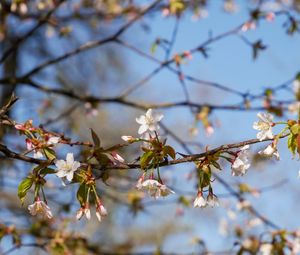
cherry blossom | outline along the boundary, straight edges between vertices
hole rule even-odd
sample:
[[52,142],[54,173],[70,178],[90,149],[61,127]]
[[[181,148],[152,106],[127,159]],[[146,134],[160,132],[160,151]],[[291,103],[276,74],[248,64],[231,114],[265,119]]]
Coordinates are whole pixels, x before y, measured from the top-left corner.
[[300,102],[298,101],[295,102],[290,104],[289,103],[288,108],[289,112],[291,112],[293,114],[298,114],[300,107]]
[[136,140],[137,139],[132,136],[125,136],[125,135],[121,137],[123,141],[124,139],[125,142],[129,142],[130,143],[136,141]]
[[232,171],[232,176],[241,176],[245,174],[246,174],[247,169],[250,167],[249,158],[248,160],[249,152],[249,145],[245,145],[245,146],[241,148],[241,149],[237,154],[237,156],[234,160],[231,167]]
[[90,220],[91,216],[90,212],[90,208],[88,204],[86,204],[86,205],[82,207],[77,211],[76,215],[76,219],[79,220],[85,215],[88,220]]
[[34,215],[40,214],[44,217],[51,219],[53,216],[50,207],[43,201],[42,201],[38,198],[34,203],[28,206],[28,209],[31,215],[36,216]]
[[99,222],[101,222],[101,219],[102,217],[107,215],[107,211],[105,207],[99,202],[98,204],[97,202],[96,209],[96,216]]
[[148,192],[150,196],[155,198],[156,199],[167,196],[171,194],[174,194],[175,192],[167,187],[167,186],[153,179],[149,179],[144,181],[142,180],[144,179],[140,178],[136,186],[137,189],[140,190],[148,191]]
[[57,176],[61,178],[66,177],[68,181],[72,181],[74,174],[74,173],[80,166],[80,162],[76,161],[74,161],[73,153],[68,153],[66,157],[66,161],[64,160],[57,160],[55,164],[57,168],[58,171],[56,173]]
[[114,151],[112,152],[111,153],[111,154],[113,158],[115,161],[114,163],[124,163],[125,162],[124,158],[122,158],[119,154]]
[[43,157],[43,153],[38,149],[35,149],[35,147],[30,139],[27,138],[25,141],[26,141],[26,144],[27,150],[32,151],[33,151],[34,155],[32,156],[37,159],[38,159]]
[[200,191],[199,191],[196,198],[195,199],[193,205],[195,207],[201,207],[199,208],[205,207],[207,206],[207,202],[203,196],[203,193]]
[[163,115],[158,113],[154,114],[152,109],[149,109],[146,113],[145,115],[142,115],[138,118],[136,118],[136,122],[141,125],[138,131],[139,134],[143,134],[144,133],[148,130],[153,132],[158,130],[159,128],[158,122],[163,118]]
[[258,251],[260,251],[262,255],[271,255],[272,253],[273,246],[272,245],[268,243],[265,243],[260,246],[260,250]]
[[245,23],[244,23],[242,27],[241,26],[241,31],[244,32],[251,30],[257,29],[256,28],[256,22],[254,21],[249,21]]
[[276,147],[273,143],[269,145],[268,145],[265,149],[258,152],[259,154],[267,157],[271,157],[274,156],[278,161],[280,158],[279,153],[277,149],[277,145]]
[[217,197],[218,196],[213,195],[215,194],[209,193],[209,195],[207,197],[207,205],[211,207],[218,207],[219,205],[219,201]]
[[293,90],[295,94],[298,94],[300,91],[300,81],[297,79],[293,81]]
[[276,16],[273,12],[269,12],[268,14],[267,12],[265,19],[269,22],[273,22],[274,21]]
[[258,122],[254,122],[253,127],[255,129],[261,131],[257,134],[257,138],[261,141],[265,139],[271,139],[274,137],[272,132],[272,128],[274,125],[273,120],[274,116],[268,113],[258,113],[257,115],[260,120]]
[[50,145],[54,145],[58,143],[59,143],[60,139],[60,137],[52,136],[51,137],[47,139],[47,144]]

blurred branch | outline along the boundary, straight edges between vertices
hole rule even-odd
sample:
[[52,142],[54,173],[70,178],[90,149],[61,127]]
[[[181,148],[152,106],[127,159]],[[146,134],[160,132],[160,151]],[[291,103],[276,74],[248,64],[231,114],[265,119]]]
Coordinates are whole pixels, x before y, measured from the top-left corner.
[[46,14],[45,17],[39,18],[39,22],[30,30],[23,36],[18,39],[14,42],[14,45],[5,51],[0,59],[0,64],[4,62],[10,54],[17,50],[20,44],[26,40],[34,34],[40,27],[46,23],[51,16],[59,7],[65,0],[61,0],[57,2],[55,7]]

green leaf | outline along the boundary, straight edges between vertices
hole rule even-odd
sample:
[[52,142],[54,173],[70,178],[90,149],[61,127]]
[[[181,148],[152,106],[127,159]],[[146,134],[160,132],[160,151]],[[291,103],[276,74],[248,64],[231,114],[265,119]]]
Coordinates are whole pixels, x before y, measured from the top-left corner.
[[199,175],[199,185],[201,189],[202,189],[210,185],[211,176],[211,172],[209,171],[205,171],[201,169],[200,168]]
[[53,169],[51,168],[43,168],[40,172],[41,175],[53,174],[57,172]]
[[291,133],[288,138],[287,144],[288,142],[288,148],[291,152],[293,155],[294,157],[295,155],[296,150],[297,146],[296,141],[296,136]]
[[222,169],[220,165],[217,161],[211,161],[212,165],[219,170],[223,170]]
[[82,183],[79,187],[78,191],[77,192],[77,199],[79,202],[82,207],[86,202],[87,198],[87,192],[88,188],[86,184],[84,183]]
[[141,168],[144,169],[148,166],[149,162],[153,159],[154,153],[152,151],[148,151],[146,152],[142,155],[142,156],[140,160]]
[[152,43],[151,47],[151,51],[150,49],[152,55],[154,55],[156,51],[158,44],[157,43],[157,39],[156,41]]
[[52,160],[56,159],[56,156],[55,151],[49,148],[46,148],[43,150],[47,159]]
[[165,145],[163,149],[164,155],[168,155],[173,159],[177,158],[176,157],[176,153],[173,147],[172,147],[168,145]]
[[96,158],[100,165],[105,166],[111,162],[115,161],[114,160],[114,158],[108,153],[103,152],[103,150],[101,149],[99,149],[94,151],[95,158]]
[[91,129],[91,134],[93,141],[94,144],[96,148],[99,148],[101,144],[101,142],[98,136],[91,127],[90,131]]
[[31,188],[33,183],[33,179],[31,177],[27,177],[21,181],[18,187],[18,196],[22,203],[22,205],[23,205],[25,197],[26,197],[27,193],[30,189]]
[[297,135],[299,132],[299,126],[300,128],[299,124],[295,124],[291,127],[290,128],[290,132],[291,130],[292,134]]

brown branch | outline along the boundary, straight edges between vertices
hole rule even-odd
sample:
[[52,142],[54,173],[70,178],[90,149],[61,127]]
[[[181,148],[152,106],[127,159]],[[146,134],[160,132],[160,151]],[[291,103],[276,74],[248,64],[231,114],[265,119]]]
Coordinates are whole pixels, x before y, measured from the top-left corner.
[[[159,104],[143,103],[127,100],[122,97],[101,98],[93,96],[78,94],[71,90],[59,89],[47,87],[37,83],[29,79],[20,78],[16,79],[6,79],[0,80],[0,85],[4,86],[16,84],[27,86],[34,88],[47,93],[51,93],[71,98],[82,102],[99,103],[103,104],[106,103],[114,103],[124,105],[142,110],[146,110],[150,108],[157,109],[163,109],[175,107],[193,107],[199,109],[203,107],[207,107],[212,110],[249,111],[259,111],[268,110],[268,108],[262,106],[258,107],[247,107],[243,104],[224,105],[202,104],[191,102],[186,100],[184,101],[164,103]],[[287,107],[282,106],[294,102],[293,100],[288,101],[276,101],[277,104],[281,104],[283,110],[287,110]],[[149,78],[146,79],[149,80]]]
[[[190,154],[188,155],[180,154],[184,156],[178,159],[162,162],[158,165],[162,167],[165,166],[177,165],[179,164],[193,162],[201,159],[210,155],[212,155],[218,152],[222,152],[229,151],[232,149],[236,149],[246,145],[249,145],[267,141],[273,141],[273,139],[266,139],[262,141],[258,139],[252,139],[246,140],[241,142],[223,145],[220,146],[202,153],[196,154]],[[30,163],[39,164],[43,164],[48,163],[53,165],[54,163],[50,161],[46,160],[37,159],[13,152],[4,145],[0,143],[0,150],[6,157],[19,160]],[[116,169],[114,170],[129,169],[140,169],[141,165],[137,163],[123,163],[125,164],[114,165],[110,165],[103,167],[96,164],[92,165],[93,168],[101,170],[111,170]],[[128,144],[121,144],[117,146],[119,147],[128,146]],[[287,137],[287,134],[280,137],[280,139]],[[87,165],[84,162],[83,165]]]

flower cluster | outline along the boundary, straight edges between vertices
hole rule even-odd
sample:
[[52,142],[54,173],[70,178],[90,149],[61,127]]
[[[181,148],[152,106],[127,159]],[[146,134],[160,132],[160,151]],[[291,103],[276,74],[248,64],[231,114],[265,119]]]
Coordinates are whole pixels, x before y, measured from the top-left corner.
[[[168,160],[168,157],[175,159],[176,152],[171,146],[166,145],[166,141],[159,136],[160,127],[159,123],[162,119],[163,115],[155,112],[150,108],[145,114],[137,118],[136,121],[140,126],[137,131],[141,138],[136,138],[132,136],[122,136],[122,139],[129,144],[137,142],[142,142],[142,149],[145,153],[139,158],[141,169],[143,172],[136,185],[136,189],[140,191],[146,192],[155,199],[158,199],[176,193],[165,185],[160,175],[160,166]],[[250,167],[250,146],[245,142],[241,147],[235,152],[230,149],[217,152],[211,155],[209,154],[201,159],[197,159],[195,162],[199,179],[197,195],[193,203],[194,207],[214,207],[219,206],[219,202],[218,197],[214,194],[212,186],[212,167],[222,170],[218,160],[222,157],[231,163],[231,170],[232,176],[244,176]],[[62,179],[64,185],[64,180],[70,182],[81,182],[77,195],[81,207],[75,215],[78,220],[85,216],[87,219],[91,219],[90,204],[90,194],[94,194],[94,200],[97,220],[101,221],[103,217],[107,215],[107,211],[100,200],[96,190],[95,179],[92,170],[92,165],[88,163],[83,164],[76,160],[75,162],[73,153],[67,153],[66,160],[52,158],[50,162],[54,162],[56,169],[53,173],[58,177]],[[23,124],[16,124],[14,127],[27,137],[26,142],[28,150],[33,151],[35,159],[46,155],[45,151],[61,141],[61,137],[32,126],[32,121],[28,121]],[[265,148],[257,153],[268,158],[274,157],[278,161],[280,157],[277,149],[278,137],[274,136],[272,128],[278,123],[273,122],[274,116],[268,113],[257,113],[259,121],[253,123],[253,128],[259,131],[257,137],[259,141],[270,140],[274,140]],[[124,159],[115,151],[118,147],[114,146],[109,149],[103,149],[99,139],[95,132],[91,129],[94,145],[91,151],[89,160],[93,158],[97,160],[100,165],[104,166],[108,165],[117,167],[121,164],[126,164]],[[40,214],[49,219],[53,217],[46,200],[41,201],[38,194],[40,189],[42,189],[43,181],[41,181],[38,187],[34,203],[28,206],[28,209],[32,215]],[[285,130],[289,129],[297,134],[298,130],[297,122],[288,122]],[[206,198],[203,193],[205,188],[209,188]],[[230,157],[224,155],[226,152]]]
[[52,156],[53,152],[50,147],[52,147],[59,143],[61,139],[60,137],[54,134],[47,132],[40,128],[33,127],[31,119],[23,124],[15,124],[15,128],[18,130],[27,137],[25,140],[28,153],[33,151],[33,157],[36,158],[41,158],[45,156],[48,158]]
[[154,179],[149,179],[145,180],[145,174],[143,174],[139,179],[136,185],[136,188],[139,190],[148,192],[148,194],[156,199],[160,198],[161,197],[165,197],[171,194],[175,194],[175,192],[167,187],[167,186],[158,181]]
[[208,206],[213,207],[219,206],[219,201],[216,195],[211,192],[210,191],[206,199],[204,198],[203,193],[202,191],[199,191],[193,203],[194,207],[198,207],[203,208]]

